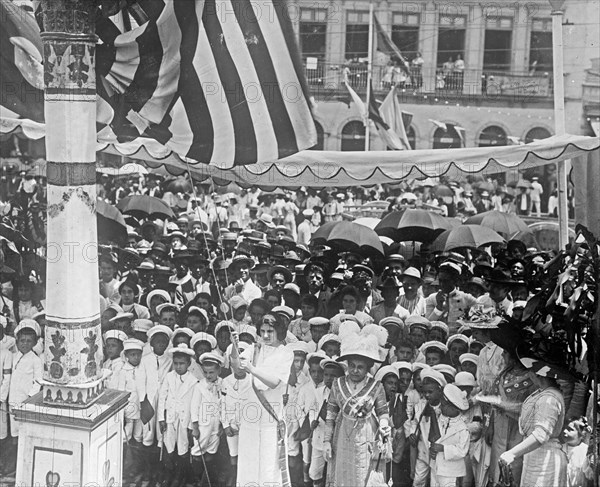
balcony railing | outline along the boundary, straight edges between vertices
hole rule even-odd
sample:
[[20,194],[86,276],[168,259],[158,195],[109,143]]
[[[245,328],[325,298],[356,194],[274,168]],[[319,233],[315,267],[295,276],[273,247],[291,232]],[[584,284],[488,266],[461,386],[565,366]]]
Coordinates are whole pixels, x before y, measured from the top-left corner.
[[[386,66],[374,65],[372,71],[372,82],[374,91],[387,91],[395,84],[411,92],[427,94],[438,93],[480,95],[495,97],[508,96],[543,98],[553,96],[552,73],[528,73],[520,72],[465,69],[461,72],[445,72],[440,68],[436,70],[413,68],[407,73],[397,68],[393,70]],[[342,65],[318,62],[313,70],[305,68],[305,73],[309,86],[315,91],[344,89],[343,81],[346,76],[351,86],[358,91],[365,91],[367,87],[367,65],[362,63]]]

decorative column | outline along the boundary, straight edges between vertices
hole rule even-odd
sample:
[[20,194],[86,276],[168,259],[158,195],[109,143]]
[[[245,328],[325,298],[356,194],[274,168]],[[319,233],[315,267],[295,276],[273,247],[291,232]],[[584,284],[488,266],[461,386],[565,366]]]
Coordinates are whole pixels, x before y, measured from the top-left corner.
[[73,391],[70,400],[64,389],[60,398],[56,397],[62,386],[80,386],[101,381],[102,345],[99,310],[97,258],[96,197],[96,129],[95,22],[96,8],[94,0],[44,0],[42,4],[44,30],[42,34],[44,58],[48,217],[47,233],[48,247],[46,296],[47,302],[47,321],[45,347],[45,402],[55,404],[64,401],[73,406],[85,406],[98,397],[98,388],[84,389],[81,395]]
[[122,431],[123,409],[127,402],[128,393],[105,390],[105,376],[102,370],[102,340],[100,323],[97,256],[96,197],[96,127],[95,24],[97,9],[96,0],[42,0],[47,176],[48,185],[46,317],[43,390],[15,409],[15,417],[21,422],[16,485],[73,485],[121,483]]

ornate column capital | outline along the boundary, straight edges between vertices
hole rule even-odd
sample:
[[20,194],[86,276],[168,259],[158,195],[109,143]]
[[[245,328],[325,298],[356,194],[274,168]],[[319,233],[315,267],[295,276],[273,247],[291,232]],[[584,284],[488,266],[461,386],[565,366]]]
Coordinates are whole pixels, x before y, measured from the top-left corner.
[[98,8],[96,0],[42,0],[42,17],[44,33],[49,34],[57,33],[71,35],[95,35],[95,25]]

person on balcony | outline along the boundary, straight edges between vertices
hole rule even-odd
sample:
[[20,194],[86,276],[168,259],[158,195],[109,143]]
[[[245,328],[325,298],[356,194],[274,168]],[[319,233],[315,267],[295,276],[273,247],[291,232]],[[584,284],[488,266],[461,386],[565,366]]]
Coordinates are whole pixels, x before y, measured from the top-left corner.
[[425,62],[420,52],[417,52],[415,58],[411,62],[411,69],[414,89],[418,89],[422,87],[423,81],[422,69]]

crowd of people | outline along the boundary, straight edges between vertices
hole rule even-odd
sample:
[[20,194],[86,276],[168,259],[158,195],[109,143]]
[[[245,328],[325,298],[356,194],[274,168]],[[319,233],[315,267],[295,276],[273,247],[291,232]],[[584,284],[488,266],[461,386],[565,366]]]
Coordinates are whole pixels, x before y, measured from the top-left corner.
[[[406,255],[392,251],[380,259],[310,241],[312,233],[323,223],[342,219],[349,199],[355,204],[382,197],[378,192],[300,190],[265,196],[253,189],[227,196],[193,191],[178,194],[152,175],[144,180],[98,178],[99,195],[116,203],[125,196],[145,194],[162,198],[176,211],[175,219],[129,219],[127,242],[116,245],[100,234],[99,294],[106,369],[111,370],[108,387],[130,392],[124,423],[124,482],[148,481],[165,487],[224,485],[360,486],[374,485],[450,487],[461,486],[579,487],[593,484],[588,451],[591,399],[586,383],[555,364],[544,362],[524,348],[523,314],[555,255],[530,248],[517,239],[489,248]],[[9,275],[5,265],[0,336],[0,433],[3,476],[14,472],[19,427],[11,409],[38,391],[43,370],[45,311],[42,269],[30,269],[21,276]],[[427,204],[457,216],[468,191],[453,185],[458,193],[447,202],[436,199],[428,185],[394,199],[389,206]]]

